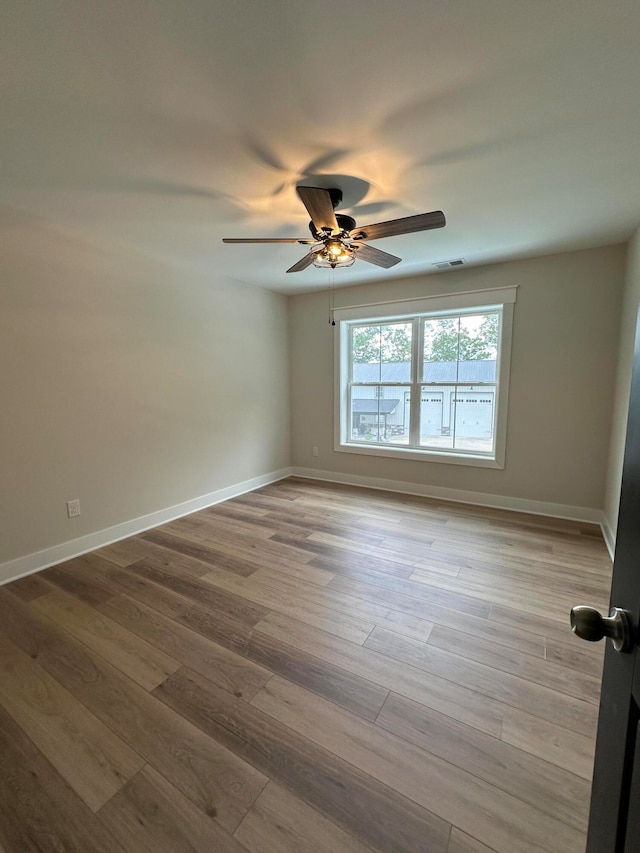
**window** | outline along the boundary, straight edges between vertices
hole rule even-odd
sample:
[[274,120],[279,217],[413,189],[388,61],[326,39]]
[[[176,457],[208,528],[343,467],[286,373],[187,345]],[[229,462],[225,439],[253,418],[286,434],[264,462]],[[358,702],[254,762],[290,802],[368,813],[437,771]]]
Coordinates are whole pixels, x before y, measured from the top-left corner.
[[496,290],[337,310],[336,405],[336,450],[496,467],[504,467],[509,359],[515,287]]

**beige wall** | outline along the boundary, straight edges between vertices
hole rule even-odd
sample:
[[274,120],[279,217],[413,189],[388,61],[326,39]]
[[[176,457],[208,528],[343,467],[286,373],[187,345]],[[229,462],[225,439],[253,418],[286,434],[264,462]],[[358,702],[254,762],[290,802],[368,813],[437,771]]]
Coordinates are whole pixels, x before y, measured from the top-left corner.
[[[289,459],[287,297],[207,275],[172,268],[123,249],[98,247],[7,210],[0,215],[0,293],[1,517],[0,563],[288,466]],[[82,516],[67,520],[65,501],[80,498]]]
[[[410,483],[582,507],[601,510],[603,502],[622,290],[626,247],[616,246],[517,261],[497,265],[337,290],[336,307],[393,299],[512,285],[519,286],[514,320],[506,467],[500,470],[356,455],[333,451],[333,329],[327,322],[327,293],[302,294],[291,299],[292,427],[292,465],[350,476],[366,476]],[[312,457],[312,446],[319,446],[320,457]]]
[[640,299],[640,230],[639,228],[629,245],[619,337],[619,349],[612,419],[604,511],[607,536],[612,540],[616,533],[628,410],[635,341],[636,321]]

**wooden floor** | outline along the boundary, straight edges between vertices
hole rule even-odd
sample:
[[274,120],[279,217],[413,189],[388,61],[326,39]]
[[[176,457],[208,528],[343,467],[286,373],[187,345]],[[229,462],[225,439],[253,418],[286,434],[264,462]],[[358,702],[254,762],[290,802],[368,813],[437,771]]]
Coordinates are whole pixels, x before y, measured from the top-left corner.
[[575,640],[568,628],[568,609],[577,602],[607,608],[611,566],[601,537],[588,526],[391,494],[291,479],[243,496],[0,588],[0,852],[157,853],[364,853],[371,850],[440,853],[583,853],[603,648]]

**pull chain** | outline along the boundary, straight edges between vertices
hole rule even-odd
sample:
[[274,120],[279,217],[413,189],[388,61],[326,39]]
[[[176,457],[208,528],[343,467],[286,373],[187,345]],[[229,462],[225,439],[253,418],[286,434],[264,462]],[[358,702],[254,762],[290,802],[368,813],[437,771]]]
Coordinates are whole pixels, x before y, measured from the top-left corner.
[[334,313],[334,269],[330,267],[329,274],[329,316],[328,321],[330,325],[335,326]]

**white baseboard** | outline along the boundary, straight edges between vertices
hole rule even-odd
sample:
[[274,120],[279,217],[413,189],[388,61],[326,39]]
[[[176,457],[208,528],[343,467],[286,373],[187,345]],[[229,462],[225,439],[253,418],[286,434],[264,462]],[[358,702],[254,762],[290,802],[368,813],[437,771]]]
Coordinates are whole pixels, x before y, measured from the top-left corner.
[[296,467],[278,470],[137,518],[0,564],[0,585],[100,548],[258,488],[292,476],[395,492],[475,505],[596,524],[600,526],[606,545],[613,560],[615,538],[602,512],[595,509],[523,499],[371,477],[346,474]]
[[298,467],[291,468],[291,476],[325,481],[439,499],[458,503],[462,503],[520,512],[600,525],[604,524],[602,511],[592,508],[575,506],[483,493],[371,477],[338,473]]
[[213,492],[187,501],[80,537],[0,564],[0,585],[121,540],[168,522],[285,478],[291,475],[291,468],[284,468]]
[[612,530],[606,517],[603,518],[600,524],[601,529],[605,543],[612,561],[614,560],[616,541],[616,537]]

